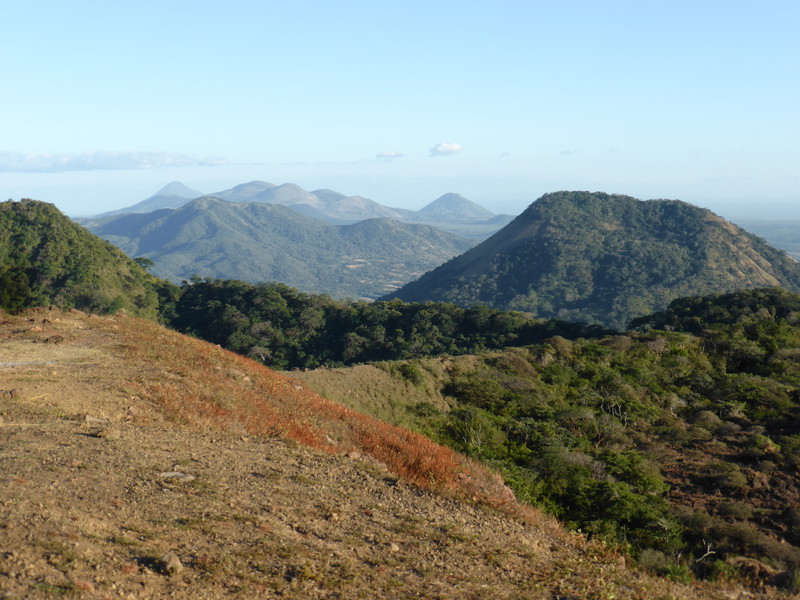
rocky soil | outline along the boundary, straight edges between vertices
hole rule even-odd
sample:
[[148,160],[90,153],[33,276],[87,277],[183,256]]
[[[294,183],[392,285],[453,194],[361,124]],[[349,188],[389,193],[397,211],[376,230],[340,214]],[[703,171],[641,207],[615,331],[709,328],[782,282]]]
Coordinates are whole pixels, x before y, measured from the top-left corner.
[[[125,316],[104,318],[56,311],[35,311],[0,321],[0,598],[443,598],[548,598],[728,599],[757,597],[754,592],[726,586],[680,585],[626,568],[622,557],[612,549],[591,543],[530,512],[496,509],[414,487],[364,452],[315,451],[276,434],[264,435],[177,418],[140,392],[167,378],[180,397],[171,366],[131,357],[131,331],[152,327]],[[238,378],[257,383],[260,374],[244,372],[237,362]],[[197,342],[186,341],[183,353],[191,353]]]

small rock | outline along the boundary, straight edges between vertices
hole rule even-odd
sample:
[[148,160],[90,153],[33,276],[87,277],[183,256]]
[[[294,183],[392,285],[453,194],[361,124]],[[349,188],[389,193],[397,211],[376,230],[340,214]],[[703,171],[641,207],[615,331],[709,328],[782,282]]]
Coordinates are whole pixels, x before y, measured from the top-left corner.
[[389,550],[392,552],[397,552],[401,549],[400,548],[397,544],[393,543],[390,543],[389,546]]
[[98,431],[96,435],[98,437],[113,441],[121,439],[121,433],[118,429],[114,428],[106,428]]
[[158,562],[159,569],[163,574],[171,576],[178,574],[184,568],[180,560],[176,554],[172,552],[168,552],[161,556]]
[[177,471],[172,471],[168,472],[163,472],[159,474],[162,479],[173,479],[188,482],[192,482],[195,478],[194,476]]

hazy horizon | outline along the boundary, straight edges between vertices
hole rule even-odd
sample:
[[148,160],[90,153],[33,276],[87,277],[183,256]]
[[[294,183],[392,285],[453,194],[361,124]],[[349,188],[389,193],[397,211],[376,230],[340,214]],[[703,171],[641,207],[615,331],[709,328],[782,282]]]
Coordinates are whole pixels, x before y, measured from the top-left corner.
[[457,192],[496,213],[517,214],[545,192],[587,189],[650,198],[673,198],[709,208],[726,217],[800,218],[799,133],[796,104],[800,83],[795,75],[800,39],[795,34],[800,5],[787,1],[747,3],[681,1],[660,5],[578,0],[555,5],[514,1],[373,3],[303,1],[285,5],[238,0],[223,4],[202,1],[187,5],[146,1],[128,5],[34,1],[6,6],[7,30],[0,43],[6,93],[0,99],[5,120],[0,155],[0,191],[7,198],[29,197],[53,203],[69,215],[91,215],[136,204],[174,179],[207,193],[255,179],[364,196],[388,206],[417,209],[446,192]]

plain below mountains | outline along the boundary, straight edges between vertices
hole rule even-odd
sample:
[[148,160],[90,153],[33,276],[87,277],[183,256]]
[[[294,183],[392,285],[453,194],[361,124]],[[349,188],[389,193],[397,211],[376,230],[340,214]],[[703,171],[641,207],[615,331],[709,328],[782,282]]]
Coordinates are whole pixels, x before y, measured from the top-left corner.
[[674,298],[775,285],[794,291],[800,290],[800,263],[710,211],[680,201],[668,200],[642,201],[628,196],[583,192],[560,192],[544,195],[507,226],[472,249],[385,297],[415,302],[442,301],[467,306],[484,304],[494,308],[527,311],[539,317],[593,322],[621,329],[633,318],[663,309]]
[[425,225],[398,222],[390,219],[367,219],[353,224],[337,226],[302,214],[286,206],[256,202],[237,202],[211,197],[202,197],[175,209],[165,209],[142,214],[126,214],[80,221],[92,232],[119,247],[130,256],[149,258],[154,262],[153,274],[177,282],[197,276],[212,278],[235,279],[251,282],[278,281],[307,292],[324,293],[340,298],[373,298],[392,291],[471,247],[474,242]]

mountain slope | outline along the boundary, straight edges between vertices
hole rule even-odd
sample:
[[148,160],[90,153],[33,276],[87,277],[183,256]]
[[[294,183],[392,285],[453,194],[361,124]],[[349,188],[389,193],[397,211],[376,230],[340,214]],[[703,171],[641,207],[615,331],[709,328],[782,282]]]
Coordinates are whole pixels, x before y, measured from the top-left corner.
[[258,202],[288,206],[305,215],[335,224],[347,224],[370,218],[390,218],[397,219],[401,216],[394,210],[383,206],[376,202],[359,196],[348,196],[329,189],[321,189],[310,192],[295,184],[288,183],[276,185],[261,181],[254,181],[212,194],[215,197],[234,202]]
[[247,202],[251,201],[258,195],[270,189],[277,187],[276,185],[265,181],[256,180],[237,185],[232,188],[213,193],[208,195],[233,202]]
[[12,309],[41,304],[52,304],[65,308],[76,308],[101,312],[112,312],[121,308],[143,316],[155,316],[157,301],[154,278],[117,248],[91,234],[58,211],[53,205],[33,200],[0,202],[0,307]]
[[166,208],[177,208],[196,198],[203,196],[203,193],[192,189],[177,181],[170,183],[150,197],[132,206],[104,213],[95,218],[100,218],[113,215],[131,213],[145,213]]
[[675,300],[666,311],[641,319],[639,332],[569,341],[557,335],[542,344],[458,357],[454,356],[299,372],[295,375],[325,396],[372,415],[411,427],[500,470],[519,497],[542,507],[576,528],[629,547],[639,563],[659,572],[691,571],[695,576],[712,579],[724,577],[800,590],[800,580],[792,578],[800,566],[800,512],[795,501],[800,495],[800,398],[795,387],[800,377],[800,294],[770,288]]
[[397,287],[470,247],[472,243],[428,226],[405,224],[387,220],[367,220],[341,228],[303,215],[285,206],[257,203],[233,203],[206,196],[173,211],[160,211],[147,215],[124,215],[116,219],[86,222],[91,231],[119,246],[131,256],[142,256],[155,261],[154,273],[177,282],[195,275],[255,282],[276,280],[309,292],[326,293],[339,297],[375,297]]
[[481,220],[487,220],[493,218],[494,214],[477,204],[458,194],[452,193],[448,193],[438,198],[418,211],[417,215],[436,219]]
[[[503,487],[484,470],[417,435],[394,428],[317,396],[298,382],[207,344],[130,317],[102,318],[46,310],[0,321],[0,354],[4,385],[16,392],[4,395],[0,437],[5,479],[0,491],[3,551],[0,555],[0,587],[6,597],[223,598],[439,597],[448,598],[682,598],[689,600],[741,597],[741,589],[677,584],[624,568],[614,550],[566,533],[549,520],[501,500]],[[58,336],[59,344],[40,343]]]
[[[484,239],[511,220],[508,215],[495,215],[473,202],[457,194],[446,194],[418,211],[399,208],[391,208],[359,195],[350,196],[328,189],[318,189],[310,192],[295,184],[287,183],[276,185],[265,181],[255,180],[207,195],[233,202],[258,202],[288,206],[300,213],[333,224],[351,224],[362,220],[376,218],[387,218],[405,222],[429,224],[459,236],[480,240]],[[193,199],[201,197],[202,193],[192,190],[179,182],[173,182],[163,188],[153,196],[131,207],[108,212],[89,219],[77,219],[81,223],[93,223],[110,215],[114,216],[127,213],[141,213],[168,208],[178,208]]]
[[632,318],[663,308],[674,298],[762,286],[780,286],[800,291],[800,265],[788,256],[709,211],[678,201],[657,200],[642,201],[626,196],[584,192],[560,192],[543,196],[503,229],[479,245],[390,295],[408,301],[451,301],[465,306],[483,302],[495,308],[531,311],[538,316],[591,321],[620,329]]

